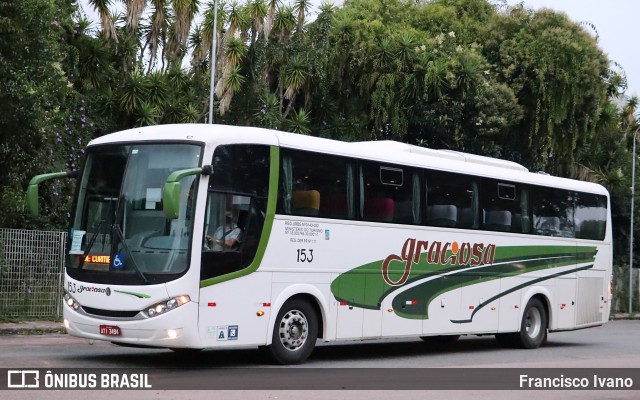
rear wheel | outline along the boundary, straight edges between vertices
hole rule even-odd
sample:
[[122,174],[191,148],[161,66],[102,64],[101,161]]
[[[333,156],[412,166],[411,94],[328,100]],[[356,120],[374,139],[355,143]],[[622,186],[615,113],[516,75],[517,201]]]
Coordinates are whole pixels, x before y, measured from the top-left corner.
[[524,311],[519,334],[516,343],[517,347],[528,349],[538,348],[546,339],[548,323],[548,318],[546,310],[542,302],[539,298],[532,298],[528,303]]
[[291,299],[284,304],[277,316],[273,332],[272,343],[267,348],[273,360],[280,364],[298,364],[304,362],[309,356],[313,350],[317,339],[318,329],[318,318],[315,309],[306,301],[299,299]]
[[495,335],[497,341],[502,345],[506,347],[514,347],[528,349],[533,349],[537,348],[546,341],[548,324],[548,316],[543,303],[539,298],[532,298],[527,304],[524,310],[519,332],[511,333],[503,333]]

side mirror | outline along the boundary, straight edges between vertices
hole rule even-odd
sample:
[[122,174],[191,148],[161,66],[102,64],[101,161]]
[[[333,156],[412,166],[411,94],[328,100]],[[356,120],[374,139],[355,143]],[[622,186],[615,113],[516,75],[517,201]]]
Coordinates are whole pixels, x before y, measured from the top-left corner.
[[35,217],[39,216],[39,193],[38,186],[39,184],[48,180],[64,178],[69,177],[74,177],[78,174],[74,171],[68,171],[66,172],[61,172],[44,174],[35,176],[30,180],[29,185],[27,189],[26,198],[27,203],[30,214]]
[[166,219],[176,219],[179,217],[181,185],[179,181],[187,176],[198,175],[200,174],[205,175],[211,175],[212,171],[211,166],[205,166],[202,168],[194,168],[175,171],[169,175],[163,187],[162,194],[163,210]]

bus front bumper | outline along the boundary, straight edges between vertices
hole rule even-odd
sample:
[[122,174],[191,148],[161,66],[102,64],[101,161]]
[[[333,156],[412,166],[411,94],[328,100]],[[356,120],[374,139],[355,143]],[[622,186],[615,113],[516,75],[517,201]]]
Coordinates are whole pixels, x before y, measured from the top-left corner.
[[96,340],[110,341],[115,343],[142,346],[172,348],[201,348],[197,327],[198,303],[190,302],[165,314],[150,318],[135,320],[128,320],[102,319],[97,316],[91,316],[77,312],[64,305],[64,323],[68,333],[73,336]]

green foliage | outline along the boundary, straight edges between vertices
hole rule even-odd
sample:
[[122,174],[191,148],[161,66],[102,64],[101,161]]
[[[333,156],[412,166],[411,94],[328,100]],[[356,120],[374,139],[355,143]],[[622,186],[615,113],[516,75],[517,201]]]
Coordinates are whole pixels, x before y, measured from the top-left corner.
[[38,226],[46,228],[62,227],[66,225],[71,189],[69,182],[46,183],[41,190],[44,208],[43,217],[35,221],[26,215],[24,204],[24,192],[29,179],[35,174],[77,168],[82,148],[92,136],[94,120],[92,107],[74,87],[77,53],[68,43],[78,35],[82,26],[72,20],[71,16],[75,9],[71,0],[17,0],[0,2],[0,49],[3,61],[0,65],[0,106],[4,110],[0,115],[1,136],[0,155],[0,180],[2,184],[0,195],[0,227],[21,227]]
[[285,122],[285,126],[286,130],[296,133],[305,134],[309,134],[311,131],[309,127],[310,121],[309,113],[305,109],[300,109],[289,117]]
[[[637,97],[619,106],[613,99],[627,89],[624,69],[609,60],[598,47],[597,32],[589,25],[572,23],[565,15],[548,10],[535,11],[484,0],[435,0],[421,3],[398,0],[348,0],[340,7],[322,4],[314,21],[307,20],[311,4],[306,0],[282,4],[275,0],[250,0],[218,4],[218,32],[213,32],[213,4],[192,0],[135,2],[148,7],[138,23],[133,11],[114,22],[108,12],[108,0],[93,1],[101,15],[99,27],[95,30],[75,12],[72,0],[0,0],[0,101],[1,113],[0,177],[2,181],[0,226],[64,227],[72,186],[60,180],[43,186],[43,218],[34,221],[25,215],[23,195],[28,180],[33,174],[79,167],[82,148],[90,139],[115,130],[160,123],[203,122],[207,119],[213,36],[217,40],[215,119],[218,123],[259,126],[345,140],[394,139],[429,147],[453,149],[513,160],[533,169],[600,183],[612,191],[616,260],[622,256],[628,233],[631,135],[637,123]],[[200,9],[204,20],[193,18]]]
[[593,133],[598,121],[600,107],[606,100],[606,88],[603,84],[608,72],[608,59],[596,45],[596,40],[578,25],[568,20],[566,16],[545,10],[534,13],[520,8],[497,20],[488,48],[490,54],[499,65],[502,78],[511,83],[520,103],[525,106],[525,117],[518,127],[520,148],[513,149],[528,154],[527,163],[538,169],[544,169],[554,173],[566,174],[574,160],[574,155],[578,144]]

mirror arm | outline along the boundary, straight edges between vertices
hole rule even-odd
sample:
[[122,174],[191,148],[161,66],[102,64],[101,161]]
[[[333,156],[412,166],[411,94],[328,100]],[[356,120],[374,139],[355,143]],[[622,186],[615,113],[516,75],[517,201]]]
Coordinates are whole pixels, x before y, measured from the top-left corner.
[[66,172],[48,173],[34,176],[30,181],[27,189],[26,200],[30,214],[35,217],[39,216],[39,192],[38,187],[40,183],[53,179],[68,178],[74,178],[78,176],[78,171],[64,171]]

